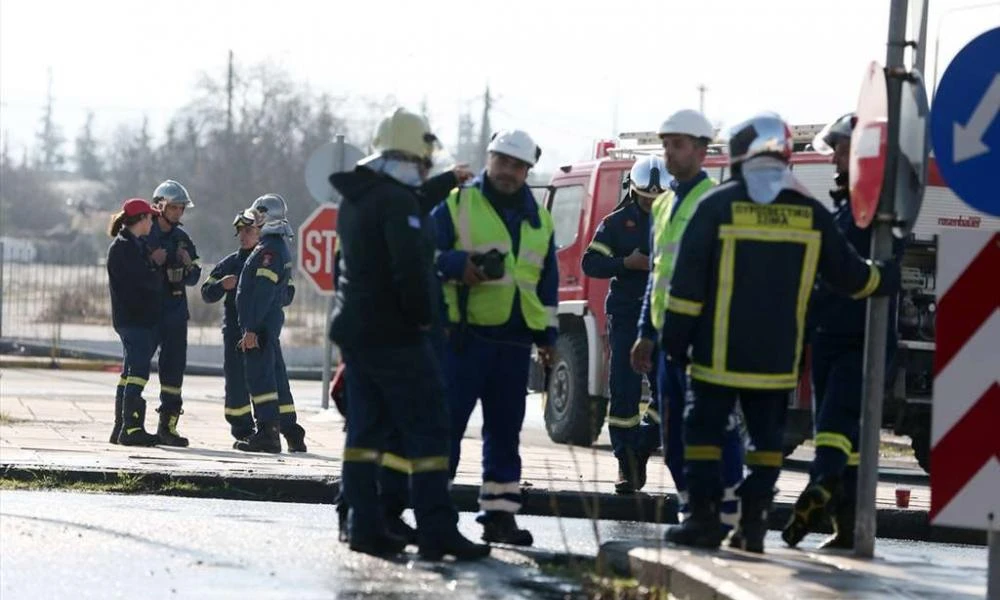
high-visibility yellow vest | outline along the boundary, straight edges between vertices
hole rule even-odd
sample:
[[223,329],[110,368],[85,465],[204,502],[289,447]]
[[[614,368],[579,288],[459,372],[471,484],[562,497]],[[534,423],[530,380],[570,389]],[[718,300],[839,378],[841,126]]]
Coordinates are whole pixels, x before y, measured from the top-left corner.
[[[455,230],[455,250],[484,254],[493,249],[505,254],[505,272],[501,279],[484,281],[468,289],[467,322],[472,325],[491,326],[503,325],[510,319],[516,294],[520,299],[520,308],[526,324],[530,329],[540,331],[557,324],[557,308],[544,306],[538,296],[537,288],[554,229],[552,217],[544,207],[538,206],[541,227],[535,228],[526,220],[522,221],[518,253],[516,257],[512,254],[512,241],[504,222],[490,203],[477,187],[454,189],[446,201]],[[447,281],[443,288],[449,319],[453,323],[460,322],[458,299],[459,282]]]
[[677,197],[674,191],[670,190],[655,198],[652,208],[652,215],[654,226],[654,235],[652,251],[652,265],[651,318],[653,326],[658,330],[662,329],[667,303],[670,282],[678,250],[683,234],[703,195],[717,183],[712,179],[708,177],[699,183],[685,196],[672,219],[670,215]]

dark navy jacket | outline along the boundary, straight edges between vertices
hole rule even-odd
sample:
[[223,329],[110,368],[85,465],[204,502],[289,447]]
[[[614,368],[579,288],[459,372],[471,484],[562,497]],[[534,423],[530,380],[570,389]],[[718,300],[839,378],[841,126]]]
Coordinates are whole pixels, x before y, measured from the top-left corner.
[[[810,316],[811,330],[816,340],[820,338],[839,338],[843,341],[855,341],[860,343],[864,336],[867,312],[867,304],[865,300],[856,300],[839,293],[820,277],[815,288],[810,307]],[[835,224],[862,258],[870,258],[872,228],[861,229],[855,224],[849,202],[844,202],[833,215]],[[893,294],[890,304],[890,324],[888,341],[890,348],[894,348],[896,336],[895,328],[896,298]],[[894,240],[894,256],[897,263],[903,249],[903,241]]]
[[605,303],[606,314],[628,316],[637,320],[640,313],[649,275],[648,271],[633,270],[625,267],[623,260],[635,250],[649,257],[650,251],[650,214],[643,210],[635,200],[630,202],[604,217],[582,259],[582,267],[585,274],[591,278],[612,279]]
[[149,251],[143,239],[135,237],[127,228],[122,228],[109,247],[106,264],[109,280],[113,324],[116,329],[128,327],[152,327],[158,322],[160,315],[158,302],[161,294],[161,276],[157,268],[149,259]]
[[[162,231],[158,218],[154,218],[152,227],[147,238],[147,243],[151,251],[162,247],[166,252],[166,261],[159,269],[162,280],[162,296],[161,305],[163,317],[169,319],[178,318],[189,319],[185,286],[196,286],[201,276],[200,260],[193,242],[181,225],[175,225],[168,231]],[[192,261],[192,265],[186,268],[177,256],[179,249],[186,249]],[[171,282],[172,277],[175,281]]]
[[[531,226],[536,228],[541,226],[537,202],[528,186],[523,186],[521,191],[522,201],[516,208],[505,208],[498,205],[495,192],[489,182],[484,170],[470,185],[478,187],[504,221],[512,243],[511,249],[516,255],[519,250],[521,223],[527,220]],[[503,325],[493,327],[469,325],[469,329],[475,336],[497,341],[545,346],[554,345],[557,337],[557,327],[548,327],[542,332],[534,332],[526,326],[520,306],[519,291],[516,291],[510,319]],[[446,202],[441,202],[432,212],[436,230],[437,249],[440,253],[436,264],[438,273],[446,280],[462,280],[468,252],[453,249],[456,241],[454,224]],[[558,306],[558,269],[553,235],[545,257],[539,282],[536,289],[540,300],[544,306]]]
[[284,321],[283,307],[290,296],[288,288],[292,272],[292,265],[290,253],[284,237],[278,234],[268,234],[261,237],[259,242],[247,258],[240,274],[235,300],[239,329],[244,332],[252,331],[261,336],[277,336]]

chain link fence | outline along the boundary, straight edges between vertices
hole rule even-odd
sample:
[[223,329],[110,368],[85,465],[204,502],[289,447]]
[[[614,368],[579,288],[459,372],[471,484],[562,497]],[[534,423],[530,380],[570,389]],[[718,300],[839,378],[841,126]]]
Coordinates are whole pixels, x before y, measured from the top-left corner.
[[[96,262],[79,260],[71,250],[29,260],[5,251],[0,241],[0,339],[54,356],[67,352],[114,357],[121,356],[120,342],[111,325],[111,311],[107,271],[102,259]],[[292,279],[297,288],[294,302],[285,309],[286,320],[281,339],[287,363],[291,369],[317,370],[321,367],[330,298],[318,294],[307,281]],[[187,288],[190,317],[188,335],[188,364],[217,367],[222,365],[222,341],[221,326],[223,303],[207,304],[201,299],[200,288],[214,265],[203,259],[202,276],[197,286]]]

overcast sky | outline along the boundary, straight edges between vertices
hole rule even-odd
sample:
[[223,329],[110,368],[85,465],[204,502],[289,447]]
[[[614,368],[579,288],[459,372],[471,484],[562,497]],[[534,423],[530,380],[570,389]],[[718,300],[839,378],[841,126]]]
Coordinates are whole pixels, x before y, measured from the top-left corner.
[[[435,128],[448,145],[454,144],[459,108],[469,105],[478,121],[480,95],[487,82],[498,96],[492,125],[527,129],[544,149],[541,169],[589,155],[594,141],[618,131],[655,129],[672,110],[698,106],[698,84],[706,84],[705,111],[711,120],[732,124],[761,109],[776,110],[793,123],[826,122],[853,108],[866,63],[874,59],[884,63],[889,0],[646,0],[586,1],[559,0],[449,1],[174,0],[169,2],[122,0],[0,0],[0,129],[8,135],[12,153],[33,142],[45,96],[47,67],[53,70],[56,117],[71,141],[89,109],[95,111],[98,134],[108,134],[120,121],[137,123],[147,114],[158,135],[170,114],[189,99],[199,70],[222,74],[229,48],[243,65],[270,59],[319,90],[337,94],[395,95],[414,110],[426,96]],[[1000,23],[1000,1],[930,0],[927,80],[933,80],[934,43],[940,25],[940,71],[967,41]]]

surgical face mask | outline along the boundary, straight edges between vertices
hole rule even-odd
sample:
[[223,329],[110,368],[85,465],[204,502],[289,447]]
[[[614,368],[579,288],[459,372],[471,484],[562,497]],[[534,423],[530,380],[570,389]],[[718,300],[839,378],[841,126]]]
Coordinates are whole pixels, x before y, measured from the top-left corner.
[[423,183],[426,172],[417,163],[386,157],[380,154],[376,154],[361,160],[356,164],[377,173],[385,175],[405,185],[412,187],[419,187]]

